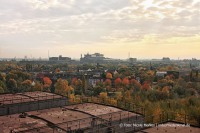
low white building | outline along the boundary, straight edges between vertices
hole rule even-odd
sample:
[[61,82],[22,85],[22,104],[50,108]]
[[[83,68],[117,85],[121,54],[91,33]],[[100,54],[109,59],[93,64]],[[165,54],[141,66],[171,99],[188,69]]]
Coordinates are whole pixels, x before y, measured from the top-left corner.
[[156,71],[156,76],[160,77],[164,77],[167,73],[166,71],[158,71],[157,73]]

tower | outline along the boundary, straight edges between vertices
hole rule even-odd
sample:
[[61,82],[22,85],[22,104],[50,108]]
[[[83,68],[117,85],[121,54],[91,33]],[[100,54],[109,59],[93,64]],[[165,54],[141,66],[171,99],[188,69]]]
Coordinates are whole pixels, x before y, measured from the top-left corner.
[[49,58],[49,49],[48,51],[48,60]]

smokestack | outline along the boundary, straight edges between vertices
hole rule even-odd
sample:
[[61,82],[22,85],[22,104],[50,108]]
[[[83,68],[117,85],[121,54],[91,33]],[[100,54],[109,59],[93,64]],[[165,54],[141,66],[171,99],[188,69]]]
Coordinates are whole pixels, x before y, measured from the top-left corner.
[[48,60],[49,58],[49,49],[48,51]]

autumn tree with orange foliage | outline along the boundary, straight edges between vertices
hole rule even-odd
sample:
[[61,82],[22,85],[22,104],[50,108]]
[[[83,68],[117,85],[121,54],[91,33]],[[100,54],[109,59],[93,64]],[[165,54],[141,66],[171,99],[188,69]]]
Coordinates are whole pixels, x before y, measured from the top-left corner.
[[154,123],[159,123],[160,121],[160,119],[162,112],[161,108],[158,106],[153,112],[153,117],[154,115],[153,120]]
[[43,89],[43,91],[49,91],[50,93],[50,87],[52,83],[51,79],[48,77],[44,77],[43,80],[44,84]]
[[64,95],[68,97],[70,96],[70,93],[71,95],[74,91],[74,89],[70,86],[68,85],[68,81],[66,80],[62,80],[64,79],[59,78],[56,83],[55,86],[55,92],[59,94]]
[[119,78],[118,78],[113,82],[115,83],[115,87],[120,87],[122,83],[122,80]]
[[107,80],[108,79],[112,79],[112,74],[108,72],[106,75]]
[[130,85],[133,86],[136,91],[140,90],[142,86],[141,85],[137,80],[133,79],[130,80]]
[[49,77],[45,77],[43,78],[44,84],[46,84],[50,86],[52,83],[51,79]]
[[104,82],[105,85],[107,86],[111,86],[111,80],[110,79],[106,79]]
[[147,91],[151,89],[151,87],[148,82],[145,82],[142,86],[142,90],[143,90]]
[[60,68],[56,68],[55,72],[58,73],[60,73]]
[[162,88],[162,92],[169,93],[170,88],[168,87],[170,86],[166,86]]
[[122,83],[126,88],[130,83],[130,82],[128,78],[124,78],[122,82]]
[[69,94],[69,101],[70,103],[74,103],[75,101],[75,95],[73,94]]
[[72,85],[76,86],[78,82],[77,83],[78,79],[76,78],[72,78],[71,83]]

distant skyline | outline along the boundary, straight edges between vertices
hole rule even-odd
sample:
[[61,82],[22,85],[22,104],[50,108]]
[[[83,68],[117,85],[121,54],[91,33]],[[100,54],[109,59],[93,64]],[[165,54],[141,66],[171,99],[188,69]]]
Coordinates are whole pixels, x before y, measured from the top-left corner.
[[39,57],[48,58],[48,50],[51,57],[62,55],[78,59],[83,54],[99,52],[105,55],[105,57],[125,59],[128,58],[129,52],[131,57],[142,59],[160,59],[164,57],[168,57],[174,59],[195,58],[200,59],[200,0],[0,0],[0,58],[25,58],[23,56],[39,58]]

